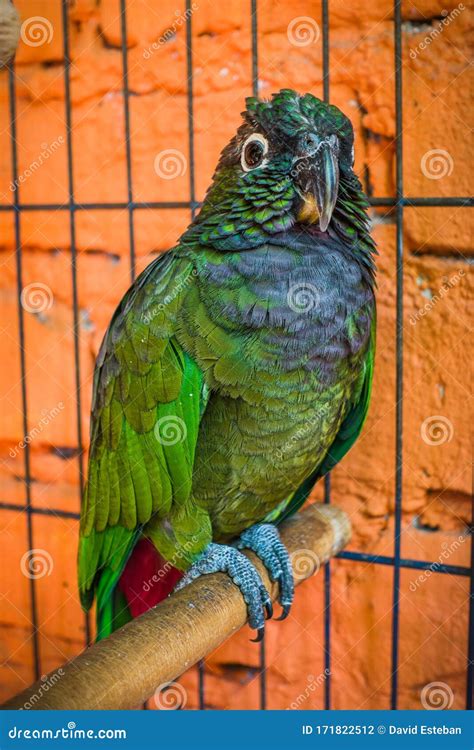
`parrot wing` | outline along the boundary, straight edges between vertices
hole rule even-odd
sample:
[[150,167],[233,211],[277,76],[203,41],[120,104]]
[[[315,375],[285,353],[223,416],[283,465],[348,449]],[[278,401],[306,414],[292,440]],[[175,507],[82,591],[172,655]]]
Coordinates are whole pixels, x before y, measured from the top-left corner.
[[156,259],[140,276],[124,297],[113,317],[98,355],[94,379],[88,479],[82,504],[78,567],[81,602],[88,609],[97,593],[98,622],[101,622],[101,609],[109,609],[113,593],[124,566],[145,526],[152,519],[166,518],[171,511],[182,510],[188,523],[193,525],[196,519],[187,504],[190,498],[194,455],[200,419],[205,408],[207,397],[201,370],[184,352],[174,336],[174,321],[187,287],[193,280],[193,268],[190,262],[176,257],[172,251]]

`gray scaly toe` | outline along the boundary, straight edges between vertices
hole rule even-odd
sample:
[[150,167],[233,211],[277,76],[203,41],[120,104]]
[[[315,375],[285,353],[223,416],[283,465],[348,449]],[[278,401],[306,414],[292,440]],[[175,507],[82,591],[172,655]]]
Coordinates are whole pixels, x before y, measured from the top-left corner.
[[279,533],[273,524],[257,524],[244,531],[236,544],[237,549],[249,549],[255,552],[265,565],[272,580],[279,582],[279,596],[278,600],[284,610],[278,619],[282,620],[288,616],[294,597],[294,583],[292,565],[288,551],[281,541]]
[[214,543],[210,543],[200,558],[189,569],[175,588],[175,590],[179,590],[201,576],[207,574],[219,572],[227,573],[240,591],[247,605],[249,623],[250,627],[257,630],[257,637],[253,640],[260,641],[264,636],[264,609],[268,618],[272,616],[272,603],[269,595],[258,572],[249,559],[234,547]]

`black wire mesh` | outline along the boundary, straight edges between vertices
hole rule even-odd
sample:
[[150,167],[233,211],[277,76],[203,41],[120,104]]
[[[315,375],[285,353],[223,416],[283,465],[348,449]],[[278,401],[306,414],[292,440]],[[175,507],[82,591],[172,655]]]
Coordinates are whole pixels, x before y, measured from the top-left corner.
[[[70,35],[68,11],[68,0],[62,0],[62,21],[64,44],[64,71],[68,182],[68,202],[62,203],[22,204],[18,176],[16,91],[14,66],[9,69],[9,92],[12,180],[15,186],[12,204],[0,204],[0,211],[13,212],[16,262],[21,390],[24,436],[29,432],[24,314],[21,299],[23,284],[21,216],[24,211],[66,211],[70,214],[71,270],[73,301],[73,317],[79,487],[82,495],[84,479],[81,409],[76,230],[75,220],[77,211],[97,209],[106,210],[127,209],[128,215],[130,261],[130,275],[132,282],[136,274],[134,211],[146,209],[189,209],[192,218],[199,205],[195,192],[193,63],[193,43],[191,1],[186,0],[186,47],[189,167],[189,201],[134,202],[131,148],[127,36],[127,0],[120,0],[121,20],[121,47],[126,159],[127,202],[90,203],[76,202],[74,197],[73,148],[70,79]],[[403,101],[401,0],[394,0],[394,46],[396,125],[396,193],[394,197],[370,198],[371,207],[387,207],[396,211],[396,393],[395,504],[394,556],[375,555],[354,551],[342,551],[337,557],[343,560],[389,566],[393,568],[393,599],[391,653],[391,690],[390,707],[395,710],[398,705],[398,686],[400,599],[400,569],[431,570],[435,564],[436,573],[470,577],[466,698],[466,708],[473,709],[474,669],[474,545],[471,545],[471,567],[401,558],[403,434],[403,217],[405,207],[465,207],[474,205],[470,197],[408,197],[403,194]],[[31,500],[31,476],[29,443],[25,441],[24,460],[25,505],[0,502],[0,509],[25,512],[29,548],[34,549],[34,515],[52,515],[68,519],[78,519],[80,514],[65,510],[34,507]],[[324,570],[324,665],[327,676],[324,685],[324,707],[331,709],[331,563],[326,563]],[[321,19],[323,60],[322,97],[329,102],[330,86],[329,0],[322,0],[322,15]],[[35,580],[33,576],[29,579],[32,631],[32,653],[36,680],[42,675],[39,645],[37,598]],[[253,94],[258,95],[258,1],[250,0],[251,32],[251,73]],[[260,643],[259,675],[260,679],[260,709],[266,709],[267,700],[265,640]],[[201,709],[205,709],[205,665],[201,661],[198,665],[198,702]],[[325,479],[324,502],[331,502],[331,481],[329,476]],[[90,642],[90,622],[85,616],[86,643]],[[471,516],[474,520],[474,498]]]

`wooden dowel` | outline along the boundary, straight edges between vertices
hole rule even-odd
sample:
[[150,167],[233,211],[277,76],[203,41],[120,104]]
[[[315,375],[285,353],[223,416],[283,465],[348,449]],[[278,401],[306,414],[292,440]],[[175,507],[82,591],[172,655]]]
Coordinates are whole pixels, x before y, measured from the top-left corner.
[[[117,631],[105,640],[93,645],[57,672],[53,672],[6,703],[2,708],[65,709],[128,709],[139,705],[152,695],[158,686],[171,682],[190,667],[215,649],[246,623],[246,606],[238,589],[225,574],[219,573],[202,577]],[[317,571],[320,565],[341,550],[350,538],[350,523],[346,514],[334,506],[314,504],[281,525],[281,536],[291,556],[297,585]],[[258,569],[273,598],[277,595],[277,586],[270,582],[265,567],[255,555],[246,551]]]

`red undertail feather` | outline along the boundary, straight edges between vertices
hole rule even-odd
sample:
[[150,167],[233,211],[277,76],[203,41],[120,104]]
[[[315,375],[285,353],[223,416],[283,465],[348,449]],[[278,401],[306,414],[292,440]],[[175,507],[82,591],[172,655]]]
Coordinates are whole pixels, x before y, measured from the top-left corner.
[[119,588],[125,596],[131,615],[135,618],[157,604],[168,596],[182,577],[183,573],[172,566],[169,562],[165,561],[150,541],[142,537],[137,543],[124,569],[118,584]]

